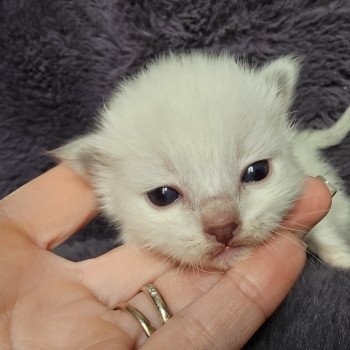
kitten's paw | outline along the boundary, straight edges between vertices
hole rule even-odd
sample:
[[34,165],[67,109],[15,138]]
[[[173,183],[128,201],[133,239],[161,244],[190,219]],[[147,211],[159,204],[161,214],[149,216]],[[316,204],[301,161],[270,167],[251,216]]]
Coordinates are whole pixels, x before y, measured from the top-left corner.
[[327,263],[334,267],[346,269],[350,269],[350,250],[340,250],[331,249],[327,250],[319,251],[318,253],[322,259],[323,260]]

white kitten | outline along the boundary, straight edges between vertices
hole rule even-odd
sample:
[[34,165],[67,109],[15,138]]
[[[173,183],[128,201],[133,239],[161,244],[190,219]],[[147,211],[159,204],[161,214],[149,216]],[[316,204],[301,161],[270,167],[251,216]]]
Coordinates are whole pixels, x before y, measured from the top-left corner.
[[122,239],[137,246],[150,248],[170,256],[183,263],[224,269],[244,258],[257,246],[268,239],[301,193],[306,175],[323,175],[339,189],[331,210],[327,217],[310,232],[307,238],[310,249],[326,261],[336,266],[350,267],[350,204],[334,171],[317,154],[318,149],[338,144],[350,129],[350,109],[336,125],[328,130],[297,132],[288,119],[288,110],[292,101],[299,68],[297,60],[288,57],[279,59],[258,70],[237,62],[227,55],[216,57],[196,53],[191,55],[171,56],[153,63],[133,78],[123,83],[102,112],[96,131],[69,143],[55,152],[60,159],[68,161],[73,168],[91,181],[100,200],[101,208],[121,229]]

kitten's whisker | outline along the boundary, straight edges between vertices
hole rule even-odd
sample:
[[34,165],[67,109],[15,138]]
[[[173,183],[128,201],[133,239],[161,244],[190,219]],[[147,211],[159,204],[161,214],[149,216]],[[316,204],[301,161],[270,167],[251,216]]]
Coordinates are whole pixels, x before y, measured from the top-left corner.
[[292,220],[287,220],[283,222],[286,223],[290,223],[294,225],[298,225],[302,227],[304,227],[308,230],[311,230],[311,227],[308,226],[297,222]]
[[263,241],[263,244],[270,250],[274,253],[278,253],[278,249],[272,244],[269,244],[265,241]]
[[280,225],[279,224],[279,228],[290,231],[298,232],[302,233],[306,233],[308,232],[307,230],[303,230],[292,228],[287,227]]
[[175,270],[175,272],[173,276],[174,276],[174,277],[175,282],[178,278],[179,270],[181,265],[179,264]]
[[176,271],[175,278],[177,279],[179,275],[180,275],[183,268],[184,262],[183,263],[183,258],[179,258],[178,261],[178,265]]
[[316,214],[318,213],[322,213],[330,211],[326,209],[325,210],[321,210],[317,211],[304,213],[298,215],[303,215],[303,216]]
[[183,274],[186,268],[187,264],[182,257],[180,264],[178,272],[178,276],[179,275]]
[[322,264],[325,265],[325,263],[316,256],[309,250],[308,250],[303,246],[300,244],[299,244],[286,235],[283,234],[279,232],[271,231],[271,232],[281,236],[284,237],[289,240],[295,244],[299,247],[303,249],[304,251],[308,253],[316,260]]
[[[159,254],[155,248],[160,244],[154,244],[146,243],[139,248],[147,250],[151,252],[152,252],[152,261],[156,262],[160,260],[160,258],[162,258],[164,259],[160,262],[162,266],[163,265],[166,264],[171,263],[172,259],[172,258],[170,255],[166,256],[164,254],[160,253]],[[153,254],[156,253],[158,254]]]
[[300,196],[295,198],[293,201],[294,202],[295,202],[303,198],[306,199],[311,198],[314,196],[311,194],[306,194],[308,195],[302,194]]
[[206,273],[212,273],[214,272],[203,269],[201,261],[200,263],[199,261],[200,267],[196,265],[193,265],[194,268],[198,271],[200,271]]
[[303,245],[298,243],[286,235],[279,232],[275,231],[272,230],[271,232],[275,234],[283,237],[287,239],[293,243],[294,244],[301,248],[302,250],[307,251],[307,250]]
[[[171,258],[170,256],[166,256],[162,262],[161,263],[161,264],[168,263]],[[158,255],[160,256],[163,254]]]

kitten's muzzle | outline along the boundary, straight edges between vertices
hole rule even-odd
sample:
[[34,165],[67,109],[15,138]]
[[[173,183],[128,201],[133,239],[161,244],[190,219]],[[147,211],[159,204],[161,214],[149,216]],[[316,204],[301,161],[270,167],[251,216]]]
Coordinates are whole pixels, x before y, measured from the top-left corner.
[[234,232],[235,232],[239,225],[238,223],[234,222],[230,222],[228,223],[208,228],[206,231],[208,234],[214,236],[217,242],[221,243],[227,246],[234,236]]

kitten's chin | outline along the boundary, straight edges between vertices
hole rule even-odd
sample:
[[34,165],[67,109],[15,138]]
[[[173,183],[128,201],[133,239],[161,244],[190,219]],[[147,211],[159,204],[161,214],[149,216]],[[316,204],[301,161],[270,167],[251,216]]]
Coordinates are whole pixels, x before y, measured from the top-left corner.
[[207,258],[201,265],[206,267],[206,268],[218,270],[227,270],[232,267],[245,260],[251,255],[253,251],[253,247],[247,246],[228,246],[222,248]]

